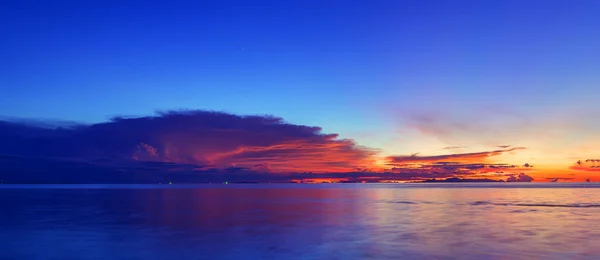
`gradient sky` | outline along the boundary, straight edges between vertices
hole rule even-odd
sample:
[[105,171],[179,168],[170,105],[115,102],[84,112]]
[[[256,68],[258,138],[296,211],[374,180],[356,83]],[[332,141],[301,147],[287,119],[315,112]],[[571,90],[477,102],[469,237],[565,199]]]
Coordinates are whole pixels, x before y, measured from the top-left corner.
[[596,1],[530,1],[514,0],[492,1],[216,1],[38,1],[16,0],[0,2],[0,87],[0,115],[15,118],[38,118],[96,123],[116,115],[145,116],[157,110],[188,109],[218,110],[236,114],[273,114],[295,124],[323,127],[325,133],[337,133],[362,145],[382,149],[382,156],[405,155],[432,156],[497,150],[502,145],[527,148],[496,155],[493,161],[513,164],[532,163],[544,178],[567,177],[574,172],[586,178],[596,171],[588,169],[573,170],[575,161],[598,158],[600,98],[600,18],[600,4]]

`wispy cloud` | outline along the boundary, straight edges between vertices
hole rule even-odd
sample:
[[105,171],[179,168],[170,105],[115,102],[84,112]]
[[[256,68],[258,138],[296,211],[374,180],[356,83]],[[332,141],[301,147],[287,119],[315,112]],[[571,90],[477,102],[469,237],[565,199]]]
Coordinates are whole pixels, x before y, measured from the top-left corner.
[[513,151],[525,149],[524,147],[514,147],[516,148],[505,149],[490,151],[477,152],[471,153],[449,154],[443,155],[421,156],[417,154],[406,156],[388,156],[386,159],[389,165],[405,164],[410,163],[422,163],[445,162],[465,162],[469,163],[474,162],[479,162],[487,160],[489,157],[496,156]]
[[460,149],[467,148],[467,146],[450,146],[442,148],[444,150],[451,150]]

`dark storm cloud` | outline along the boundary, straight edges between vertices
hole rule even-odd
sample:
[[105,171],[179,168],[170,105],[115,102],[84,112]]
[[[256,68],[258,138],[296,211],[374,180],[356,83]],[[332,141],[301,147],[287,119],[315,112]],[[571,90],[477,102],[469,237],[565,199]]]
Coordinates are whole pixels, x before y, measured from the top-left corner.
[[218,112],[202,111],[172,111],[146,117],[130,118],[117,117],[107,122],[89,125],[76,125],[54,128],[19,122],[0,121],[0,153],[39,157],[57,157],[94,159],[102,158],[120,161],[130,160],[167,162],[202,165],[215,165],[218,169],[234,164],[240,167],[282,172],[289,171],[347,171],[372,164],[372,157],[377,151],[356,145],[352,140],[338,138],[336,134],[321,134],[321,128],[287,123],[280,118],[271,116],[241,116]]

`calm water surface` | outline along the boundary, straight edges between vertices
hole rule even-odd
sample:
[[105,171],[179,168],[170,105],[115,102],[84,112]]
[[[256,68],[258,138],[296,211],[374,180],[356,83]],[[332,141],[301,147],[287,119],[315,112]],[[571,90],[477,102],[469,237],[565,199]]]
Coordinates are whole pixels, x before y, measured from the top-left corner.
[[363,184],[333,184],[311,185],[282,184],[238,185],[68,185],[0,185],[0,259],[338,259],[600,259],[600,185],[594,184],[528,184],[407,184],[403,185]]

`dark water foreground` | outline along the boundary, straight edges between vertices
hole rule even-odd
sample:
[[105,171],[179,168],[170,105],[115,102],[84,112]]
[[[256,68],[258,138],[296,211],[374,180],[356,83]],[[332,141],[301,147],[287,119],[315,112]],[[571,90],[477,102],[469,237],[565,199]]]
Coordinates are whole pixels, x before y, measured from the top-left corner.
[[198,185],[194,186],[162,185],[151,186],[145,185],[0,185],[0,259],[600,259],[600,186],[593,184],[501,184],[412,184],[400,185],[348,184],[298,185],[294,184]]

